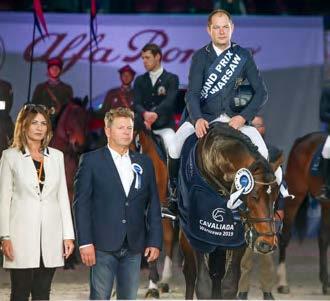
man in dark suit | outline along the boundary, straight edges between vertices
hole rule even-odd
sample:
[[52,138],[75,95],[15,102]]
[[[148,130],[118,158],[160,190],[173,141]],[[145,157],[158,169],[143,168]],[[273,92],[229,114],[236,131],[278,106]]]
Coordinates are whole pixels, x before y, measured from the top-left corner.
[[[259,152],[266,158],[268,158],[268,150],[261,136],[255,128],[248,125],[267,100],[267,91],[263,80],[251,54],[248,50],[231,41],[234,25],[230,14],[224,10],[215,10],[208,17],[207,31],[211,39],[211,42],[195,52],[193,56],[189,73],[189,81],[186,96],[186,101],[187,111],[189,115],[187,119],[176,132],[175,138],[169,149],[169,168],[170,182],[174,183],[178,173],[179,159],[181,154],[181,150],[187,137],[194,133],[198,138],[202,138],[207,132],[210,122],[219,121],[228,123],[232,127],[247,135],[258,148]],[[235,96],[239,86],[247,79],[254,93],[251,99],[245,107],[241,106],[236,108],[236,99],[240,98]],[[173,212],[176,206],[173,202],[169,205]]]
[[330,199],[330,125],[329,127],[330,121],[330,86],[328,82],[323,88],[320,103],[320,120],[326,124],[328,135],[326,141],[322,150],[322,155],[324,160],[323,163],[323,173],[325,181],[321,194],[318,198],[324,201]]
[[136,299],[139,282],[139,277],[141,254],[143,252],[149,262],[158,259],[162,241],[162,231],[160,205],[152,162],[147,156],[129,151],[129,146],[133,138],[133,112],[127,108],[118,108],[109,111],[105,117],[105,131],[108,141],[108,145],[102,148],[83,155],[81,159],[75,181],[74,213],[76,225],[78,243],[83,263],[91,267],[90,278],[90,299],[110,299],[114,279],[116,279],[116,290],[118,299]]
[[[176,99],[178,92],[178,87],[179,83],[178,76],[165,70],[161,65],[162,53],[160,47],[155,44],[146,44],[142,50],[141,56],[145,68],[147,72],[137,77],[134,84],[134,107],[139,117],[137,124],[144,124],[146,128],[151,130],[157,135],[161,136],[167,154],[170,147],[174,142],[175,133],[173,129],[175,125],[173,115],[175,111]],[[170,185],[170,199],[174,192],[171,188],[176,186],[174,185]]]

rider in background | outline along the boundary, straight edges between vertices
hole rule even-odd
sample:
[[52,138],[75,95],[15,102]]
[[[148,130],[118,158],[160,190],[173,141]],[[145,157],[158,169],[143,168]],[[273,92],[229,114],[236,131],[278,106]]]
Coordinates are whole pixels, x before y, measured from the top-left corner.
[[52,58],[47,61],[47,74],[48,80],[42,83],[38,84],[34,91],[32,99],[32,103],[37,104],[41,104],[47,107],[49,110],[53,128],[55,128],[57,118],[59,114],[64,107],[73,97],[73,91],[70,85],[65,83],[60,80],[60,76],[62,72],[63,67],[63,63],[62,59],[55,57],[57,58]]
[[152,131],[157,135],[161,136],[167,153],[172,144],[174,144],[174,139],[175,135],[174,128],[175,125],[173,115],[175,111],[179,82],[178,76],[165,70],[161,64],[162,54],[160,47],[155,44],[147,44],[142,48],[141,56],[145,68],[147,72],[137,77],[134,83],[134,107],[137,114],[136,118],[141,119],[147,129]]
[[[211,39],[211,42],[197,51],[193,56],[190,69],[188,88],[186,96],[186,104],[189,115],[188,119],[183,123],[176,133],[175,138],[169,149],[170,162],[169,167],[170,183],[174,186],[178,175],[179,160],[182,148],[186,138],[195,132],[198,138],[202,138],[207,132],[210,122],[219,121],[228,123],[232,127],[239,130],[248,136],[257,147],[259,151],[264,157],[268,159],[268,150],[259,132],[254,127],[247,125],[260,110],[267,100],[267,93],[265,84],[249,50],[241,47],[237,44],[230,41],[234,29],[234,25],[230,14],[224,10],[215,10],[209,15],[208,20],[207,31]],[[236,89],[246,78],[254,91],[254,95],[249,103],[239,112],[233,110],[232,103],[234,100]],[[175,202],[176,198],[174,197],[170,206],[171,211],[176,211],[177,206]],[[171,187],[174,192],[175,187]]]
[[329,134],[330,132],[330,128],[329,123],[330,125],[330,85],[328,85],[323,87],[320,103],[320,120],[326,124],[327,126],[328,137],[327,138],[324,146],[322,152],[324,172],[325,185],[322,189],[319,199],[325,200],[329,200],[330,198],[330,138]]
[[113,88],[108,91],[103,102],[102,107],[98,111],[94,111],[93,114],[97,117],[104,119],[105,115],[110,109],[114,109],[120,107],[125,107],[133,109],[133,93],[132,84],[136,73],[129,65],[125,65],[118,70],[120,77],[121,86]]
[[[237,299],[244,300],[248,299],[248,293],[249,291],[251,274],[253,269],[254,263],[253,259],[257,256],[258,266],[258,278],[263,294],[263,300],[274,300],[274,296],[273,296],[271,291],[275,283],[275,268],[272,254],[258,254],[254,253],[252,249],[247,248],[241,261],[241,275],[238,287],[238,294]],[[252,120],[252,125],[258,130],[260,134],[264,137],[266,128],[264,122],[263,118],[261,116],[257,116]],[[276,161],[283,152],[276,147],[267,143],[267,145],[269,152],[270,162]],[[277,212],[276,210],[275,218],[282,221],[284,214],[284,198],[280,197],[279,198],[276,205]]]

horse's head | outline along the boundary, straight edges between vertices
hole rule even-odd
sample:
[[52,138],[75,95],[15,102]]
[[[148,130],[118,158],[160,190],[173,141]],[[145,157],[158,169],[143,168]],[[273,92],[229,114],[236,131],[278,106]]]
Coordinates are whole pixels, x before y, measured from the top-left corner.
[[65,149],[69,148],[76,152],[82,151],[86,143],[86,132],[87,128],[88,114],[84,106],[76,100],[74,101],[70,101],[62,111],[59,117],[59,122],[58,120],[57,126],[54,132],[53,145],[55,146],[59,145],[61,150],[64,146]]
[[238,170],[235,175],[235,179],[232,186],[232,193],[229,202],[229,206],[237,201],[240,202],[232,207],[238,208],[246,228],[245,236],[248,246],[257,252],[264,253],[268,253],[274,250],[277,246],[277,235],[275,227],[275,213],[274,211],[275,203],[279,195],[279,188],[273,171],[267,161],[261,158],[254,161],[248,166]]
[[257,252],[264,253],[268,253],[275,249],[277,245],[277,238],[275,229],[274,206],[279,194],[279,190],[273,170],[271,166],[258,152],[255,146],[248,140],[235,130],[229,128],[229,134],[215,127],[209,131],[207,135],[198,143],[197,150],[200,155],[197,159],[197,164],[203,176],[221,195],[229,198],[227,206],[232,209],[238,209],[242,220],[245,224],[245,235],[247,244]]

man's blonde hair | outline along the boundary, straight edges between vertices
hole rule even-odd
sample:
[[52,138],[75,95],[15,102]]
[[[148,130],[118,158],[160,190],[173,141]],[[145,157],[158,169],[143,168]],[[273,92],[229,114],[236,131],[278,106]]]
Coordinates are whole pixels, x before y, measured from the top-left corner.
[[105,126],[109,128],[112,124],[115,118],[121,117],[130,118],[134,123],[134,112],[130,109],[126,107],[119,107],[115,109],[112,109],[105,114],[104,122]]

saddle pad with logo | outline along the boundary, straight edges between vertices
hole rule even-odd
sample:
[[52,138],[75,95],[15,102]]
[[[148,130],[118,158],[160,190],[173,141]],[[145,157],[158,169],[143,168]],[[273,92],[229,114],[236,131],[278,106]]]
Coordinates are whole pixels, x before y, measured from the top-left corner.
[[233,248],[241,246],[245,243],[243,226],[240,220],[238,212],[233,211],[227,208],[227,197],[221,197],[204,179],[199,172],[195,158],[196,143],[197,139],[194,134],[187,139],[183,148],[180,173],[180,199],[179,203],[180,217],[180,221],[184,232],[193,247],[198,250],[203,252],[219,247]]

